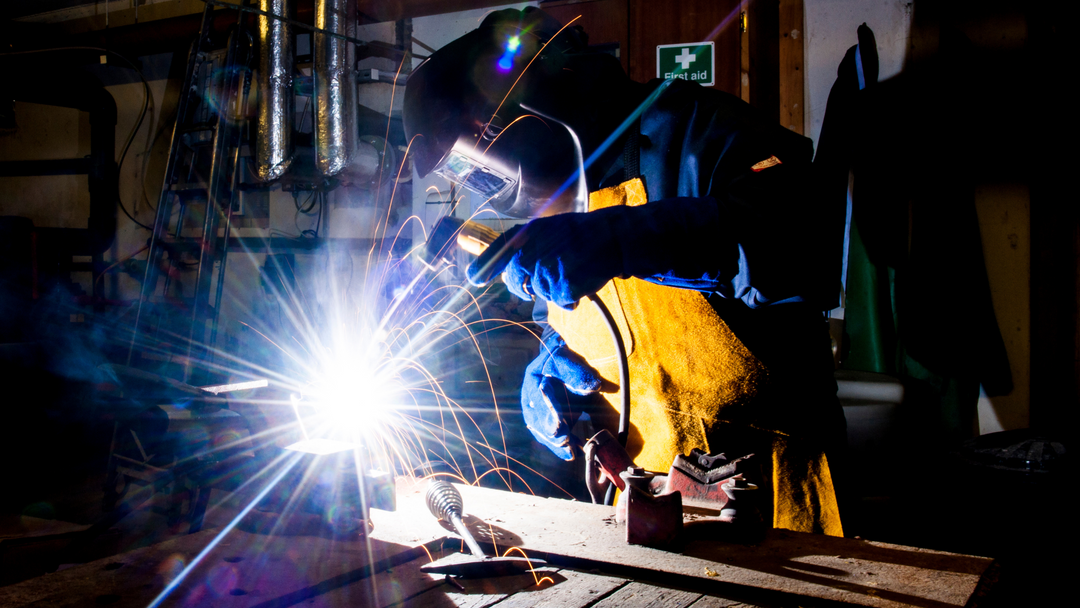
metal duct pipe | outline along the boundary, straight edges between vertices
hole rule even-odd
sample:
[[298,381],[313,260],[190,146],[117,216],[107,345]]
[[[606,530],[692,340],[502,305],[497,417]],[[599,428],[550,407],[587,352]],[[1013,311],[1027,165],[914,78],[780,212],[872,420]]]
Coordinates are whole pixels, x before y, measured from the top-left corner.
[[[319,170],[324,176],[333,176],[343,171],[352,161],[356,153],[358,134],[357,82],[355,73],[356,57],[354,45],[344,40],[316,32],[314,37],[315,103],[315,131],[316,163]],[[355,38],[356,22],[356,0],[316,0],[316,27],[320,29]]]
[[[256,141],[256,169],[259,180],[270,181],[281,177],[288,168],[292,160],[291,137],[294,108],[293,78],[294,58],[292,27],[285,22],[264,16],[258,16],[259,65],[257,86],[259,99],[258,112],[258,129]],[[293,0],[260,0],[260,10],[282,16],[291,18]]]

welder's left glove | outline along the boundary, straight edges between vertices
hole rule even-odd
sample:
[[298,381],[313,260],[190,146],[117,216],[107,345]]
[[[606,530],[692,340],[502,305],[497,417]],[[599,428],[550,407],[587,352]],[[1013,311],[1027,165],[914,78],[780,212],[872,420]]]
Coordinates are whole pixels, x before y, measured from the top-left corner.
[[573,309],[580,298],[594,293],[614,277],[648,277],[671,274],[690,278],[691,283],[679,286],[708,289],[716,285],[717,253],[709,241],[714,240],[720,223],[716,201],[711,198],[676,198],[634,207],[623,206],[611,207],[587,213],[567,213],[534,220],[525,225],[515,227],[500,236],[468,269],[469,281],[482,286],[501,273],[510,291],[523,299],[542,298],[566,309]]
[[542,343],[540,353],[526,369],[521,395],[522,412],[527,426],[534,438],[557,456],[568,461],[573,459],[573,438],[569,431],[583,411],[575,405],[575,395],[581,396],[597,394],[601,386],[601,377],[582,357],[568,348],[566,344],[558,334],[552,333]]

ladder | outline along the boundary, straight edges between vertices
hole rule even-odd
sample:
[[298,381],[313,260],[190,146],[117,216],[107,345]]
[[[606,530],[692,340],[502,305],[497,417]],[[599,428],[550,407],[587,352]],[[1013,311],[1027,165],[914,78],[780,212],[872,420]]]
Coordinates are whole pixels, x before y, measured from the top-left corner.
[[[208,2],[204,10],[199,33],[189,53],[184,84],[180,94],[168,158],[149,247],[149,256],[142,286],[126,365],[140,367],[138,358],[181,359],[183,370],[181,381],[205,384],[213,361],[231,223],[239,153],[247,121],[247,100],[250,89],[253,42],[250,29],[245,27],[246,13],[240,11],[224,50],[214,50],[211,39],[214,6]],[[185,285],[176,280],[180,273],[196,277]]]

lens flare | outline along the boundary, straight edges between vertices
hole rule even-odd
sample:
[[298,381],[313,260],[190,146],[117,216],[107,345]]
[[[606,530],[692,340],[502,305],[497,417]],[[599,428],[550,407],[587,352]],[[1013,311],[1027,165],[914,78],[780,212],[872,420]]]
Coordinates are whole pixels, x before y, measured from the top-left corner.
[[506,43],[504,52],[498,61],[497,66],[500,72],[507,73],[513,69],[514,61],[515,57],[520,53],[521,47],[521,39],[517,36],[512,36]]
[[393,411],[401,402],[401,398],[386,370],[373,361],[370,352],[357,352],[373,350],[360,348],[344,343],[340,348],[324,354],[322,364],[315,372],[315,377],[300,402],[310,404],[322,418],[321,423],[328,427],[331,434],[340,434],[368,435],[367,439],[389,420]]

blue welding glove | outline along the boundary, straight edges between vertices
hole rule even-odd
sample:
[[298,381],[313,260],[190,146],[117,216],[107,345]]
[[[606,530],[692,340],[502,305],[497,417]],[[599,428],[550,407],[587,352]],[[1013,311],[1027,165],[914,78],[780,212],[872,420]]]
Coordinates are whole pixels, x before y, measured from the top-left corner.
[[[594,293],[612,278],[634,276],[645,278],[656,276],[674,281],[675,286],[709,290],[715,288],[721,263],[714,245],[719,229],[719,214],[716,201],[710,198],[678,198],[635,207],[617,206],[586,213],[569,213],[536,219],[522,226],[515,227],[500,236],[468,269],[469,281],[482,286],[501,273],[510,291],[523,299],[542,298],[566,309],[573,309],[580,298]],[[738,251],[728,258],[738,273]]]
[[573,395],[589,395],[597,393],[602,385],[600,375],[579,355],[570,350],[562,339],[554,332],[541,344],[541,352],[526,369],[521,395],[522,411],[527,427],[535,438],[562,460],[573,460],[573,441],[570,430],[581,414],[581,409],[572,407]]
[[473,284],[482,285],[501,273],[508,289],[522,299],[530,300],[536,296],[571,310],[582,296],[594,293],[612,278],[622,274],[622,268],[619,241],[613,231],[613,224],[599,212],[587,213],[569,213],[536,219],[523,226],[516,226],[499,237],[468,269],[468,278]]

